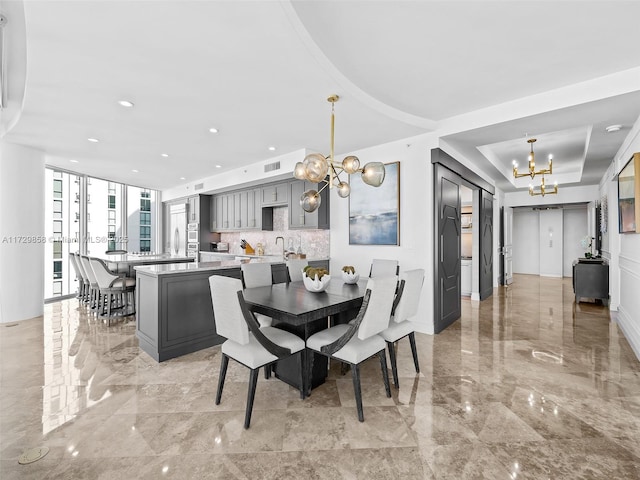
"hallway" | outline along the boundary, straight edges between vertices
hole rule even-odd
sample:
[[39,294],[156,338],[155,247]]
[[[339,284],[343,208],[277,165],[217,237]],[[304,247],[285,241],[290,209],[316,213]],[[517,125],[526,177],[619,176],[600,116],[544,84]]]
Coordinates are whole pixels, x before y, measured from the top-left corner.
[[[275,379],[259,380],[250,430],[242,430],[249,370],[231,361],[221,405],[213,405],[220,360],[219,346],[158,364],[138,348],[133,320],[108,327],[87,313],[75,299],[45,305],[45,317],[0,326],[0,479],[220,478],[255,479],[325,478],[368,479],[592,479],[640,479],[640,364],[606,307],[588,303],[574,304],[571,280],[515,274],[513,285],[495,290],[494,295],[481,304],[463,298],[463,318],[435,337],[417,334],[421,374],[414,372],[408,340],[398,343],[399,390],[392,389],[392,399],[385,397],[377,359],[369,360],[361,368],[365,423],[357,422],[351,375],[341,376],[339,365],[332,364],[328,380],[303,402],[294,389]],[[49,446],[49,455],[31,465],[18,465],[17,458],[26,448]]]

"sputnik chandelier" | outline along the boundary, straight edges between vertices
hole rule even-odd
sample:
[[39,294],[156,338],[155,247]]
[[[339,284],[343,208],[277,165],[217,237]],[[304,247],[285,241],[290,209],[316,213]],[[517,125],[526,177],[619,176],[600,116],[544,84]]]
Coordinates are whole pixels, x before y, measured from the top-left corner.
[[330,152],[327,157],[319,153],[313,153],[306,156],[302,162],[297,162],[293,174],[296,179],[309,181],[313,183],[325,183],[319,190],[311,189],[304,192],[300,199],[300,204],[306,212],[313,212],[320,206],[321,198],[320,193],[327,187],[331,188],[336,187],[339,196],[346,199],[350,194],[351,188],[348,182],[340,178],[340,173],[350,174],[361,173],[363,182],[371,186],[378,187],[383,183],[385,176],[385,168],[382,162],[370,162],[360,169],[360,161],[356,156],[350,155],[344,158],[342,162],[334,162],[334,127],[335,121],[334,108],[335,104],[339,99],[339,95],[332,95],[327,99],[331,104]]

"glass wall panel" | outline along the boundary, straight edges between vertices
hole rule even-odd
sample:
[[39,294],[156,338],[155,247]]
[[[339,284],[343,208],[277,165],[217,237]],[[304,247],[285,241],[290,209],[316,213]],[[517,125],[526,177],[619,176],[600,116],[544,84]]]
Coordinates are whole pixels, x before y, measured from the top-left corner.
[[94,178],[90,178],[87,187],[87,255],[103,256],[107,250],[122,249],[128,249],[123,233],[122,198],[123,185]]
[[156,191],[149,190],[131,186],[127,186],[127,228],[130,252],[155,252],[159,251],[157,241],[154,234],[155,228],[154,222],[156,217],[157,201],[157,196]]

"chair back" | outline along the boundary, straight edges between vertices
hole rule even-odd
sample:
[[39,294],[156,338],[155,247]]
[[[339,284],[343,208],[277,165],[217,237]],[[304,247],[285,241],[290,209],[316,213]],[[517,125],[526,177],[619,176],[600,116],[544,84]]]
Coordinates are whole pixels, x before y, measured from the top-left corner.
[[386,276],[398,276],[398,260],[373,259],[370,270],[370,274],[369,277],[372,278]]
[[113,280],[118,278],[118,275],[113,274],[107,267],[102,260],[93,257],[89,257],[88,259],[91,268],[96,279],[96,282],[101,289],[110,288]]
[[79,258],[82,266],[90,284],[97,284],[97,280],[94,273],[89,261],[89,258],[86,256],[80,255]]
[[305,259],[291,259],[286,261],[290,282],[303,281],[303,268],[308,265],[308,261]]
[[74,270],[76,275],[76,279],[79,280],[84,281],[84,277],[81,271],[80,272],[80,267],[77,262],[77,260],[75,254],[71,253],[69,255],[69,259],[72,266]]
[[401,296],[392,319],[397,323],[407,320],[413,317],[417,314],[421,291],[423,285],[425,272],[423,268],[401,272],[400,280],[405,282]]
[[209,276],[209,282],[214,314],[217,334],[239,344],[244,345],[249,342],[249,330],[243,315],[237,293],[238,291],[242,291],[242,280],[218,275]]
[[398,276],[385,276],[387,277],[371,278],[367,284],[367,289],[371,290],[368,306],[357,333],[359,339],[364,340],[383,331],[388,327],[398,281]]
[[241,266],[243,280],[245,288],[252,288],[256,287],[269,286],[273,284],[272,277],[271,264],[267,263],[243,263]]

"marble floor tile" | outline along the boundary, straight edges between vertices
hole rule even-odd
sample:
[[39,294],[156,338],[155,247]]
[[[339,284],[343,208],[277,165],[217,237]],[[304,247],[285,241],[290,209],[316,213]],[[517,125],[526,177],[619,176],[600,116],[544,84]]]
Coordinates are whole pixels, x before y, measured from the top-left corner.
[[[101,479],[128,478],[153,479],[407,479],[640,479],[640,363],[606,307],[588,303],[575,304],[570,280],[516,275],[512,286],[496,289],[493,296],[481,303],[462,298],[462,317],[438,335],[416,335],[421,372],[415,372],[408,340],[396,345],[400,386],[386,398],[377,357],[360,365],[365,422],[357,419],[351,372],[342,373],[339,362],[330,362],[326,381],[302,401],[297,390],[273,377],[259,375],[250,430],[243,429],[249,370],[236,362],[230,362],[220,406],[214,403],[221,357],[219,345],[160,363],[139,349],[134,318],[108,326],[72,299],[45,305],[44,316],[0,327],[0,479]],[[17,459],[27,448],[49,446],[49,455],[31,465],[18,465]]]

